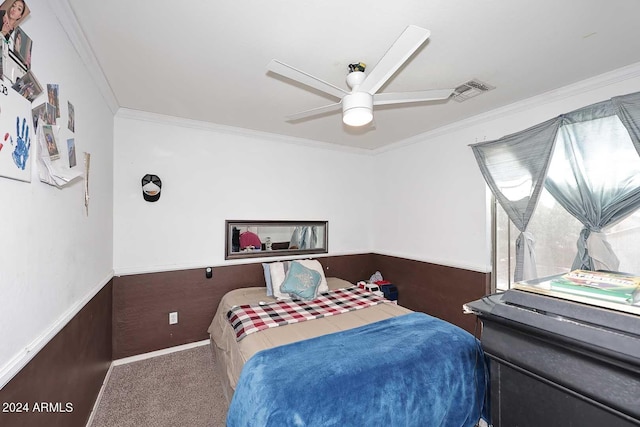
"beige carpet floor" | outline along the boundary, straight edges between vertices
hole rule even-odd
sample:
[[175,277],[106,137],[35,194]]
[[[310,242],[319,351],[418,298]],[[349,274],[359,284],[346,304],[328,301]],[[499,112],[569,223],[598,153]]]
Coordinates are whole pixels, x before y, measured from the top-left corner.
[[205,345],[190,349],[113,367],[108,381],[90,427],[159,427],[168,426],[195,427],[225,427],[226,409],[210,346]]

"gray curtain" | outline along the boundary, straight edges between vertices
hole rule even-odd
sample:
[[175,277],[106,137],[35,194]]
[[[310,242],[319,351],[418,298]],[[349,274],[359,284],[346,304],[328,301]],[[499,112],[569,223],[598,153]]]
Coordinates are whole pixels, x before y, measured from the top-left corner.
[[520,233],[516,241],[516,264],[514,280],[519,281],[537,277],[535,265],[534,237],[526,229],[538,201],[549,165],[561,119],[557,117],[518,133],[506,136],[500,139],[471,145],[472,149],[485,180],[498,201]]
[[317,226],[299,226],[294,229],[290,242],[289,247],[295,247],[298,249],[312,249],[317,247],[318,233]]
[[640,92],[639,92],[612,98],[612,102],[614,106],[616,114],[627,130],[637,152],[640,156]]
[[302,231],[301,235],[300,246],[299,244],[300,249],[311,249],[317,246],[317,226],[306,226],[302,227]]
[[485,180],[498,201],[520,233],[516,242],[516,266],[514,280],[518,281],[536,277],[533,238],[526,228],[537,203],[543,183],[552,196],[569,212],[584,224],[577,244],[578,252],[571,269],[598,269],[617,270],[619,263],[602,230],[622,220],[640,207],[640,92],[613,98],[560,116],[521,132],[492,141],[475,144],[471,146]]
[[623,219],[640,207],[640,137],[638,124],[640,116],[640,94],[632,94],[588,106],[562,116],[562,122],[558,135],[555,149],[544,186],[558,202],[584,225],[577,243],[578,251],[571,269],[603,270],[618,270],[619,262],[607,240],[603,229]]

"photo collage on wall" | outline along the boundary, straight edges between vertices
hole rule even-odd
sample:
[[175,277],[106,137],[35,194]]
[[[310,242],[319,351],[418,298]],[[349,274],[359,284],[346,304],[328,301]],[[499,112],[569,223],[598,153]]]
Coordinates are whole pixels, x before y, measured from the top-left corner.
[[[0,141],[0,176],[29,182],[31,175],[30,171],[32,152],[36,150],[34,156],[38,157],[38,167],[44,161],[45,168],[39,168],[41,181],[59,184],[60,178],[76,174],[70,170],[77,166],[75,129],[76,110],[73,103],[61,97],[62,89],[58,83],[41,84],[35,74],[38,63],[38,42],[21,25],[31,12],[25,0],[0,0],[0,31],[3,36],[0,40],[2,47],[0,57],[0,135],[4,136]],[[64,118],[65,108],[68,115]]]
[[3,79],[15,84],[17,80],[23,76],[30,70],[31,58],[32,39],[18,26],[30,15],[30,11],[24,0],[5,0],[0,6],[0,19],[2,23],[0,31],[3,37],[2,52],[2,71]]
[[[31,126],[31,106],[29,98],[33,99],[38,89],[39,84],[34,76],[26,76],[29,70],[21,54],[31,63],[31,55],[28,54],[33,43],[24,31],[16,31],[31,12],[23,0],[6,0],[0,6],[0,46],[0,68],[2,81],[0,83],[0,134],[2,138],[0,142],[0,176],[27,182],[31,182],[32,146],[33,130]],[[17,53],[15,43],[17,33],[18,40]],[[24,79],[18,86],[14,85]],[[26,45],[22,44],[25,39]]]

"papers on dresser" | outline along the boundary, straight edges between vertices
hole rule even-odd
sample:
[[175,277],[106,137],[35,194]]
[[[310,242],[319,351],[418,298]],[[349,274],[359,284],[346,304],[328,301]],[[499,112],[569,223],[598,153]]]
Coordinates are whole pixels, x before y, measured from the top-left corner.
[[640,277],[623,273],[613,272],[575,270],[563,275],[556,275],[514,283],[513,289],[541,294],[552,297],[560,298],[577,302],[640,315]]
[[622,303],[637,304],[640,300],[640,277],[619,273],[599,271],[575,270],[553,279],[550,284],[551,289],[574,294],[579,295]]

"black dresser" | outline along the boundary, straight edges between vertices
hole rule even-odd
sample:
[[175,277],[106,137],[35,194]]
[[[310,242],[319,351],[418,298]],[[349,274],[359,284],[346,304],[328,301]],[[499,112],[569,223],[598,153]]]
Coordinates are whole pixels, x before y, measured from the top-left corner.
[[465,312],[476,314],[482,322],[482,346],[490,361],[491,389],[491,416],[494,427],[623,427],[640,425],[640,316],[633,314],[519,290],[511,290],[465,304]]

